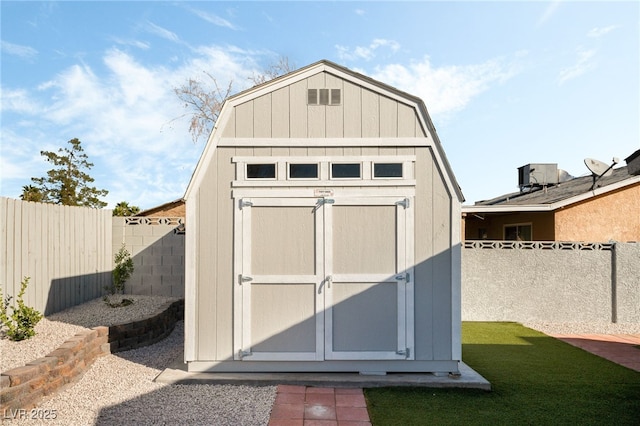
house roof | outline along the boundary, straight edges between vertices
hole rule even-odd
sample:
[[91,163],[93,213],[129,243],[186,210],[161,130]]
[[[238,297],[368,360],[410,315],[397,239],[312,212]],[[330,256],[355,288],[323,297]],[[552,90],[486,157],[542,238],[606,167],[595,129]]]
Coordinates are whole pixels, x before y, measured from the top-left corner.
[[445,154],[424,102],[419,98],[376,80],[327,60],[321,60],[314,63],[236,94],[226,99],[213,129],[183,197],[185,200],[189,198],[193,188],[199,186],[199,182],[206,164],[210,161],[214,151],[222,136],[217,131],[221,123],[225,123],[228,118],[233,107],[278,89],[322,72],[330,72],[340,77],[415,107],[425,129],[432,135],[435,158],[443,170],[444,178],[450,190],[460,202],[464,202],[464,197]]
[[554,185],[543,187],[535,187],[529,190],[502,195],[493,199],[476,202],[474,206],[463,206],[461,211],[469,213],[519,211],[551,211],[609,192],[635,184],[640,183],[640,176],[630,176],[626,166],[612,170],[612,175],[599,179],[595,183],[592,175],[579,177]]
[[179,205],[184,204],[184,199],[181,198],[176,200],[172,201],[141,211],[135,215],[133,216],[148,216],[159,211],[161,211],[167,209],[172,208]]

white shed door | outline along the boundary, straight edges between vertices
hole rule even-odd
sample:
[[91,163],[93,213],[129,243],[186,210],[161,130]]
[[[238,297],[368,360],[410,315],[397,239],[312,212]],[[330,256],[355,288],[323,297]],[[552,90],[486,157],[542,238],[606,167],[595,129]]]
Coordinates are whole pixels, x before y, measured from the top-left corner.
[[358,199],[256,198],[239,200],[236,224],[236,242],[242,246],[236,252],[236,266],[239,270],[236,295],[242,298],[236,306],[241,312],[234,318],[242,323],[236,330],[237,360],[300,360],[413,359],[413,308],[412,259],[409,253],[413,253],[413,218],[408,199],[393,197],[367,197]]
[[409,258],[413,252],[413,217],[409,199],[400,199],[393,197],[366,197],[368,198],[336,200],[325,212],[325,272],[331,279],[325,295],[325,359],[343,360],[358,359],[413,359],[413,305],[412,262]]
[[266,198],[242,199],[239,206],[241,220],[236,223],[236,232],[241,234],[241,253],[240,272],[237,285],[242,288],[236,294],[241,296],[241,346],[236,356],[244,360],[322,360],[324,356],[323,323],[324,296],[320,287],[324,279],[322,262],[323,244],[323,210],[316,205],[316,199]]

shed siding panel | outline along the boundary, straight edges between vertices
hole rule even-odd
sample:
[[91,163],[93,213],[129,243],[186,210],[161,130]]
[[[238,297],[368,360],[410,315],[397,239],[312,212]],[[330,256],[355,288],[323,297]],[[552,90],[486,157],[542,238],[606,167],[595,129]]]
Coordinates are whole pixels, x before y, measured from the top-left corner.
[[380,137],[380,109],[379,102],[380,96],[373,92],[362,89],[362,137]]
[[277,138],[288,138],[290,135],[290,91],[288,86],[272,92],[272,137]]
[[236,109],[232,108],[229,114],[229,116],[228,120],[225,124],[224,130],[223,128],[222,130],[222,137],[224,137],[231,138],[236,137]]
[[236,154],[233,148],[220,149],[217,160],[217,171],[218,177],[216,210],[217,214],[217,226],[218,230],[217,245],[216,269],[211,276],[216,277],[216,302],[215,306],[216,324],[216,337],[217,343],[215,356],[217,360],[228,359],[233,356],[233,329],[231,325],[233,321],[233,206],[231,195],[230,182],[235,178],[235,168],[231,161],[231,157]]
[[451,289],[451,225],[450,221],[451,215],[451,196],[445,187],[443,179],[438,168],[433,167],[433,241],[434,263],[433,286],[433,309],[434,323],[434,359],[450,359],[452,355],[451,350],[452,339],[451,308],[451,300],[452,296]]
[[361,95],[362,89],[358,86],[346,81],[345,80],[343,88],[344,120],[344,136],[355,138],[362,137],[362,102]]
[[[326,136],[326,107],[321,105],[313,106],[311,105],[307,107],[308,109],[308,132],[307,136],[311,138],[320,138]],[[325,77],[324,72],[313,76],[308,79],[308,89],[313,89],[325,88]]]
[[398,137],[416,137],[416,129],[417,121],[414,109],[409,106],[402,104],[398,104]]
[[[198,223],[197,227],[199,235],[206,235],[206,238],[199,238],[197,259],[198,271],[197,275],[198,283],[197,303],[198,317],[197,324],[198,328],[196,333],[198,345],[197,349],[198,359],[212,359],[216,351],[217,338],[215,334],[218,325],[216,321],[216,312],[212,307],[216,306],[216,287],[219,281],[216,277],[216,264],[218,227],[216,204],[218,179],[216,166],[208,168],[198,195],[199,203],[197,217]],[[215,151],[212,164],[216,165],[219,150]]]
[[253,120],[254,105],[253,102],[247,102],[236,107],[236,136],[242,138],[249,138],[254,137]]
[[303,138],[307,137],[307,129],[308,123],[307,110],[307,80],[303,80],[290,85],[290,136],[293,138]]
[[431,153],[428,148],[418,148],[416,154],[416,165],[415,169],[416,183],[415,238],[415,286],[414,290],[415,298],[415,340],[416,360],[433,360],[433,328],[434,324],[433,307],[433,271],[434,267],[433,252],[433,200],[433,162]]
[[419,120],[416,120],[416,122],[415,135],[423,137],[427,136],[426,135],[425,131],[423,129]]
[[398,134],[398,102],[394,100],[384,97],[380,97],[380,137],[396,137]]
[[260,138],[268,138],[272,136],[271,122],[271,118],[273,114],[272,109],[272,94],[266,94],[254,100],[253,122],[254,124],[254,133],[253,137]]
[[[325,107],[326,111],[326,137],[331,138],[339,138],[344,136],[344,105],[342,101],[339,105],[334,105]],[[338,89],[343,90],[343,80],[330,74],[326,74],[326,87],[330,89]]]
[[[228,122],[223,132],[223,137],[296,138],[327,138],[390,137],[413,137],[426,135],[413,107],[382,95],[329,73],[320,73],[237,106],[230,113]],[[321,89],[341,89],[341,101],[339,105],[307,105],[307,89]]]

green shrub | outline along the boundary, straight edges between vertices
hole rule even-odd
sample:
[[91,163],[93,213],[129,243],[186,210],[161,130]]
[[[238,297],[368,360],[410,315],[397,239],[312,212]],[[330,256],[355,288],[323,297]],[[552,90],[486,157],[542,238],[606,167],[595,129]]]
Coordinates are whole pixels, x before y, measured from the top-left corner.
[[[113,296],[117,294],[123,294],[125,282],[130,278],[134,270],[133,261],[130,254],[126,249],[125,244],[124,243],[114,257],[115,266],[112,272],[112,285],[105,288]],[[133,300],[129,299],[123,299],[120,301],[114,301],[114,297],[104,296],[103,299],[107,305],[113,308],[127,306],[133,303]]]
[[24,304],[23,297],[31,277],[25,277],[21,284],[21,289],[17,298],[17,309],[15,305],[11,306],[12,312],[9,316],[7,311],[12,297],[8,296],[2,299],[2,292],[0,288],[0,300],[4,300],[0,307],[0,320],[7,329],[6,334],[11,340],[20,341],[30,338],[36,334],[34,329],[36,325],[43,317],[40,312]]
[[115,267],[112,273],[112,285],[107,287],[107,289],[111,295],[120,294],[124,293],[124,287],[125,283],[131,276],[134,270],[133,261],[130,254],[126,249],[124,243],[114,257]]

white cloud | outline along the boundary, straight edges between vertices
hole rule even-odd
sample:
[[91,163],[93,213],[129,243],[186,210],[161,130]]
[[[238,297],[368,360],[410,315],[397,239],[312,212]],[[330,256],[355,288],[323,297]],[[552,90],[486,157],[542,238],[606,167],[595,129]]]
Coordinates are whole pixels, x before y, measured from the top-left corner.
[[397,52],[400,48],[400,44],[394,40],[380,39],[375,39],[367,46],[357,46],[352,49],[346,46],[338,45],[335,46],[338,52],[338,57],[343,60],[350,61],[360,59],[369,60],[373,59],[381,48],[387,48],[391,50],[391,52]]
[[189,8],[190,11],[202,19],[217,26],[222,27],[228,28],[233,30],[237,29],[231,22],[220,17],[214,14],[210,13],[200,10],[192,8]]
[[[241,90],[249,84],[248,76],[260,69],[259,62],[266,53],[247,51],[234,47],[204,46],[193,49],[193,59],[176,67],[143,65],[130,54],[114,48],[105,52],[103,56],[106,72],[81,64],[71,66],[33,91],[12,89],[2,91],[2,107],[7,111],[20,113],[21,122],[4,122],[1,131],[3,146],[0,179],[3,183],[3,195],[17,197],[19,188],[30,183],[30,177],[44,176],[50,165],[40,157],[40,150],[56,150],[74,137],[79,138],[95,167],[88,173],[96,179],[95,186],[111,191],[105,200],[112,208],[117,202],[125,200],[144,209],[181,197],[187,185],[204,145],[193,143],[188,132],[188,121],[179,118],[186,111],[172,90],[190,78],[200,76],[204,70],[214,75],[223,87],[232,79],[236,89]],[[22,149],[6,149],[14,146]],[[11,185],[12,192],[5,191]]]
[[38,55],[38,51],[30,46],[26,46],[15,44],[2,40],[0,43],[0,49],[4,52],[8,54],[20,57],[26,59],[33,59]]
[[[556,0],[549,3],[538,20],[537,25],[537,26],[541,26],[545,24],[556,12],[559,6],[560,6],[560,0]],[[545,4],[541,2],[540,4]]]
[[616,25],[609,25],[611,26],[603,27],[597,27],[590,30],[587,34],[588,37],[595,38],[599,38],[616,29],[620,27]]
[[446,66],[438,68],[433,67],[429,57],[425,57],[422,61],[412,63],[408,66],[393,64],[377,67],[371,76],[399,89],[416,95],[424,100],[429,109],[430,113],[434,115],[452,113],[463,109],[474,97],[487,90],[493,84],[502,82],[512,77],[519,71],[516,64],[510,64],[500,59],[493,59],[480,64],[461,66]]
[[179,42],[180,40],[178,36],[173,32],[157,25],[147,20],[145,27],[146,31],[159,37],[173,42]]
[[2,111],[7,111],[30,114],[38,111],[40,107],[36,101],[31,98],[26,90],[22,89],[8,89],[4,87],[0,87],[0,98],[3,102],[0,102],[0,107]]
[[120,45],[127,46],[132,46],[141,49],[146,50],[150,48],[150,44],[147,42],[136,40],[122,39],[117,37],[113,37],[112,40],[116,43]]
[[595,67],[594,57],[596,53],[595,49],[586,50],[582,48],[578,48],[577,53],[578,58],[575,64],[569,67],[564,68],[559,72],[558,81],[559,85],[561,85],[568,81],[578,77],[584,74]]
[[360,8],[356,9],[355,9],[354,13],[357,15],[362,16],[366,14],[366,11],[362,9],[358,9]]

